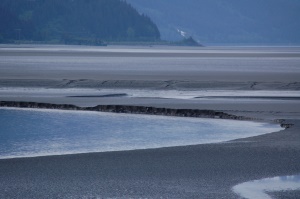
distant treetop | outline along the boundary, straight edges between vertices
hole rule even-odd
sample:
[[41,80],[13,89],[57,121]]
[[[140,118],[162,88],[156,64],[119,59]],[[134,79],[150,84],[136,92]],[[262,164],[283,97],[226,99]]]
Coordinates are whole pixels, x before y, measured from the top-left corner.
[[153,23],[149,17],[140,14],[130,5],[124,1],[118,0],[0,0],[0,42],[5,42],[22,40],[47,42],[48,41],[56,41],[60,43],[85,43],[102,44],[102,41],[155,41],[160,40],[160,34],[157,26]]

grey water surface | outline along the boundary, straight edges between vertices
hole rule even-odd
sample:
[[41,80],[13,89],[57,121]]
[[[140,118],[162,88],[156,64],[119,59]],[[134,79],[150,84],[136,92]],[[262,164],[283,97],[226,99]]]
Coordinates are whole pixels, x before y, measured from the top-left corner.
[[27,157],[68,154],[94,152],[117,151],[154,148],[200,144],[221,142],[269,133],[281,130],[279,125],[255,122],[213,119],[187,118],[176,117],[156,116],[91,112],[77,111],[45,110],[29,109],[7,108],[0,108],[0,159],[20,157]]
[[268,192],[283,191],[300,190],[300,175],[294,175],[290,176],[280,176],[271,178],[267,178],[258,180],[251,181],[240,184],[233,187],[233,191],[242,197],[248,199],[271,199],[271,197],[266,193]]

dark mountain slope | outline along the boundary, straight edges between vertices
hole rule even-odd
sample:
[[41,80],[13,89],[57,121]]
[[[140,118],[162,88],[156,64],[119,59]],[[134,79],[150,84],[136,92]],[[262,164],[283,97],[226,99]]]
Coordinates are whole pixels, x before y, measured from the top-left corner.
[[77,41],[89,42],[98,40],[115,41],[150,41],[159,40],[160,34],[155,24],[147,16],[141,15],[131,6],[124,1],[116,0],[0,0],[0,37],[2,41],[17,40],[49,41],[54,40],[67,43]]

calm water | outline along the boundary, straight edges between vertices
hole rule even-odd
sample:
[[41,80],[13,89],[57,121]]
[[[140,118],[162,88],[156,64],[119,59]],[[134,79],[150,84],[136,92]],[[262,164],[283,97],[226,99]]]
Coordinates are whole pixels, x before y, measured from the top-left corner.
[[237,185],[233,188],[234,192],[235,192],[242,197],[248,199],[271,199],[271,198],[266,192],[284,191],[293,190],[300,190],[300,175],[294,175],[292,176],[283,176],[271,178],[266,178],[264,179],[247,182]]
[[0,158],[25,157],[79,153],[92,152],[115,151],[152,148],[198,144],[219,142],[273,132],[282,129],[277,125],[240,121],[205,119],[156,116],[136,115],[72,111],[44,110],[2,108],[0,111]]
[[295,98],[295,100],[300,98],[300,91],[278,90],[272,90],[274,91],[266,90],[201,90],[179,90],[171,89],[167,90],[145,89],[113,89],[71,88],[44,88],[8,87],[0,87],[0,96],[11,97],[69,97],[76,96],[113,97],[143,98],[147,98],[188,99],[195,99],[199,100],[208,98],[219,97],[238,97],[239,100],[245,99],[253,97],[258,98],[263,97],[270,100],[272,99],[275,100],[279,97],[284,98]]

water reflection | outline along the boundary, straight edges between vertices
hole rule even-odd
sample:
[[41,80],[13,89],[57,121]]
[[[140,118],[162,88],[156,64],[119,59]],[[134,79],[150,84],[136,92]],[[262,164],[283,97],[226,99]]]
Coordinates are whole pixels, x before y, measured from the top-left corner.
[[74,111],[43,110],[28,109],[0,109],[0,158],[37,156],[67,154],[92,152],[115,151],[167,147],[219,142],[228,141],[234,139],[254,136],[277,131],[281,129],[279,125],[241,121],[189,118],[121,114],[90,112]]
[[239,195],[244,198],[251,199],[271,199],[271,198],[266,192],[284,191],[289,190],[296,190],[300,189],[300,175],[295,175],[291,176],[283,176],[271,178],[266,178],[264,179],[251,181],[240,184],[233,187],[233,191]]

